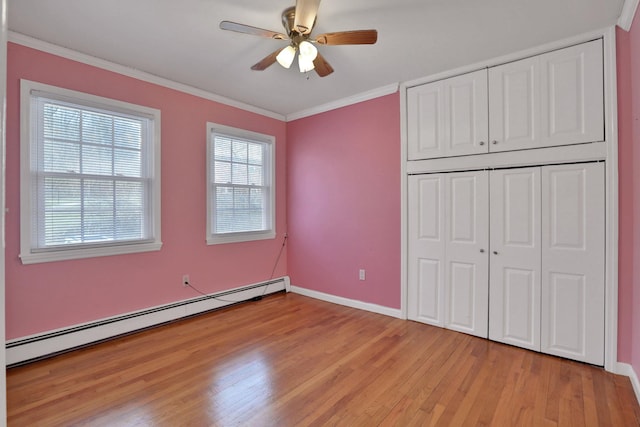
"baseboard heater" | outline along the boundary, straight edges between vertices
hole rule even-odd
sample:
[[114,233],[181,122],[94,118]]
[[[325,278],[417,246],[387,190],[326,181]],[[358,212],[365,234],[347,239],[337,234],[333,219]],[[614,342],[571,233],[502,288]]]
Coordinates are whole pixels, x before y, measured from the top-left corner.
[[14,367],[69,351],[170,322],[243,302],[257,299],[263,296],[283,291],[290,292],[290,283],[289,276],[280,278],[190,299],[81,324],[7,341],[6,346],[6,359],[7,367]]

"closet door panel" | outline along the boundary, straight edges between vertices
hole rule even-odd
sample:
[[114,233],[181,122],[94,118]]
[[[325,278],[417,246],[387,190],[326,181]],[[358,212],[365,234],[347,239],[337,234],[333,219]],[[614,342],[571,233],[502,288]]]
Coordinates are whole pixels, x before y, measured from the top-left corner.
[[541,56],[542,82],[542,103],[545,113],[542,118],[543,137],[547,146],[598,141],[604,140],[603,59],[602,39],[552,52]]
[[408,159],[413,160],[445,156],[446,128],[445,124],[444,85],[442,81],[426,84],[408,89],[407,94],[407,115]]
[[409,197],[409,219],[408,224],[409,242],[408,261],[409,265],[408,278],[408,315],[409,319],[444,327],[444,275],[445,253],[444,222],[444,175],[419,175],[409,177],[408,187]]
[[492,171],[490,182],[491,215],[490,296],[489,337],[494,340],[534,350],[540,350],[540,264],[541,260],[540,179],[540,168],[531,168],[500,170]]
[[534,57],[494,67],[489,69],[489,83],[490,91],[489,96],[490,124],[489,137],[491,141],[490,148],[491,152],[530,148],[539,146],[540,130],[540,96],[539,57]]
[[446,224],[447,284],[445,326],[451,329],[483,337],[488,336],[488,215],[488,171],[447,174],[446,211],[445,210]]
[[550,166],[543,168],[542,183],[542,306],[541,345],[544,352],[602,366],[604,362],[604,308],[605,286],[604,256],[605,238],[604,231],[605,217],[604,167],[602,163]]

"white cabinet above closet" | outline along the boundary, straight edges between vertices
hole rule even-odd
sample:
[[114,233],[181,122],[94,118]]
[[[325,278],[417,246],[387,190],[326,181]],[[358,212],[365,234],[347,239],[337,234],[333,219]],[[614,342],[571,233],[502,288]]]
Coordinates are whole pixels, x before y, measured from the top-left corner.
[[604,109],[603,52],[602,39],[593,41],[473,72],[409,88],[407,92],[407,122],[408,160],[413,160],[576,144],[604,140]]

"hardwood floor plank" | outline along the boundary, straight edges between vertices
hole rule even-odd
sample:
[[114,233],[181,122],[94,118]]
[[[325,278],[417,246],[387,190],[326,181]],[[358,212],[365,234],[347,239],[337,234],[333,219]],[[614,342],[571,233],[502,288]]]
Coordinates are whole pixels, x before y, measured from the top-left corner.
[[459,425],[528,426],[609,425],[640,426],[640,410],[629,379],[607,373],[603,369],[532,352],[451,331],[335,305],[294,294],[277,294],[266,298],[195,317],[7,371],[8,425],[13,426],[189,426],[446,426]]

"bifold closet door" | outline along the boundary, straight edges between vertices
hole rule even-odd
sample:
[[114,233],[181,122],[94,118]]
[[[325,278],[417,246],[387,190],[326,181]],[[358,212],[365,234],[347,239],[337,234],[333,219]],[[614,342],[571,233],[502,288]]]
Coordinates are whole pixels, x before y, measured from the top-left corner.
[[408,315],[409,319],[483,337],[488,337],[488,171],[483,171],[464,172],[410,176],[408,184],[409,197],[408,240]]
[[445,179],[443,174],[409,176],[408,189],[408,318],[425,323],[438,326],[444,326],[444,285],[445,275],[444,271],[445,257],[444,214],[444,187]]
[[490,339],[538,351],[540,350],[540,324],[541,220],[540,167],[499,170],[490,171],[490,208],[491,214],[490,231],[490,281],[489,334]]
[[473,171],[446,174],[445,197],[446,263],[445,326],[450,329],[486,338],[488,334],[488,235],[489,208],[488,171]]
[[605,239],[605,192],[604,165],[600,163],[550,166],[542,168],[542,296],[541,351],[547,353],[598,365],[604,365]]

